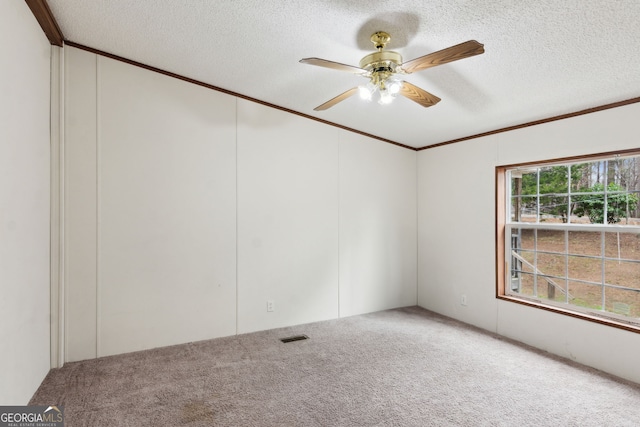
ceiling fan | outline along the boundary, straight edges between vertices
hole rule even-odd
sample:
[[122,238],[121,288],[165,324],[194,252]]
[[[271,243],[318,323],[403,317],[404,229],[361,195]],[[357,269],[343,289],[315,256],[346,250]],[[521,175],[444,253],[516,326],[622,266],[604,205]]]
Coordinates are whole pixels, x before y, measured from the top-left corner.
[[369,79],[368,84],[350,89],[313,109],[319,111],[325,110],[358,93],[363,99],[370,100],[378,92],[378,103],[383,104],[389,104],[399,94],[425,107],[433,106],[442,99],[412,84],[401,79],[400,75],[407,74],[484,53],[483,44],[472,40],[429,54],[414,59],[403,63],[401,54],[393,51],[383,50],[391,38],[389,34],[383,31],[377,31],[370,38],[377,51],[362,58],[358,67],[318,58],[305,58],[300,60],[301,63],[324,67],[341,71],[345,71],[360,75]]

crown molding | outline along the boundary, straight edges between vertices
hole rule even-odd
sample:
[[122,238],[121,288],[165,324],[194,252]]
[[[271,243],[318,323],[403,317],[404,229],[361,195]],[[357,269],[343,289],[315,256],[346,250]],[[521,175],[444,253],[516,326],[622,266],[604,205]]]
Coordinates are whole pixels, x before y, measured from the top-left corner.
[[628,105],[640,102],[640,97],[638,97],[612,103],[573,112],[552,117],[520,124],[478,134],[439,143],[418,148],[415,150],[421,151],[455,143],[478,138],[505,132],[511,131],[528,127],[565,119],[610,109]]
[[63,46],[64,38],[62,33],[48,5],[46,0],[24,0],[32,12],[51,44],[62,47]]

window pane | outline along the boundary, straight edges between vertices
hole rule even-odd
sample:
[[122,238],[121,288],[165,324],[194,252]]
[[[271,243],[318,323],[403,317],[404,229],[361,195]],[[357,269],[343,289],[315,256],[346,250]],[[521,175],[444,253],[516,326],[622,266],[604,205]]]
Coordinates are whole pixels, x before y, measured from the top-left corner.
[[537,208],[537,196],[521,196],[523,197],[515,198],[517,197],[512,198],[511,211],[511,222],[536,222]]
[[520,244],[522,249],[535,250],[535,236],[536,230],[528,229],[519,229],[520,237]]
[[[517,251],[515,250],[511,253],[513,254],[511,266],[512,272],[516,273],[523,272],[530,273],[530,274],[534,273],[534,261],[533,259],[535,255],[533,252],[527,251]],[[518,274],[512,274],[513,277]]]
[[[521,195],[535,196],[538,194],[537,179],[537,167],[532,169],[522,170],[512,172],[512,190],[516,196],[519,190]],[[521,187],[518,187],[518,179],[520,179]]]
[[614,183],[610,183],[608,187],[607,200],[607,219],[609,223],[620,225],[637,225],[638,221],[633,215],[638,206],[638,194],[629,191],[618,184]]
[[579,192],[591,186],[591,163],[583,163],[579,164],[575,164],[570,166],[571,176],[571,193]]
[[636,260],[640,260],[640,234],[631,233],[609,232],[605,234],[605,253],[607,258],[614,258]]
[[511,203],[510,218],[512,222],[516,222],[521,221],[522,207],[523,203],[522,196],[522,173],[513,171],[511,174]]
[[593,192],[593,190],[602,190],[603,187],[599,184],[597,184],[591,189],[587,189],[588,193],[579,193],[573,194],[571,198],[572,204],[572,216],[578,217],[578,220],[572,222],[584,223],[603,224],[604,222],[604,204],[605,196],[602,191],[597,192]]
[[565,232],[562,230],[537,230],[537,250],[541,251],[552,252],[556,252],[565,253]]
[[617,285],[640,290],[640,263],[636,262],[630,262],[610,260],[605,260],[605,282],[608,284]]
[[521,220],[522,208],[522,202],[521,197],[512,197],[511,201],[510,212],[510,221],[513,222],[520,222]]
[[571,165],[571,192],[574,193],[587,191],[595,185],[595,184],[604,182],[606,173],[606,161],[603,160],[591,162]]
[[531,296],[535,296],[534,287],[534,276],[529,273],[523,273],[518,277],[512,279],[511,284],[511,291],[518,292],[523,295]]
[[602,232],[573,231],[569,231],[569,254],[578,255],[601,256],[601,246]]
[[511,196],[511,213],[510,217],[511,221],[517,221],[535,222],[537,211],[537,196],[538,192],[537,181],[537,168],[524,170],[514,170],[510,172]]
[[571,203],[569,207],[571,211],[570,220],[569,222],[572,224],[589,224],[591,223],[589,217],[584,215],[578,216],[576,213],[576,209],[578,208],[579,202],[574,201],[572,197],[571,202]]
[[534,273],[533,268],[535,264],[535,252],[527,250],[514,250],[514,260],[512,263],[514,267],[512,268],[519,270]]
[[605,307],[606,311],[630,317],[640,317],[640,292],[608,288],[605,288],[606,296],[606,300]]
[[568,191],[568,167],[563,165],[564,166],[552,166],[540,168],[540,178],[539,182],[540,189],[539,194],[566,194]]
[[579,256],[568,256],[568,277],[572,279],[576,279],[593,282],[602,283],[602,260],[599,258],[595,258]]
[[555,222],[567,223],[568,205],[568,196],[540,196],[540,221]]
[[534,296],[534,264],[535,260],[534,241],[534,236],[535,230],[513,228],[511,234],[511,266],[512,270],[511,275],[511,291],[518,292],[530,296]]
[[566,255],[560,254],[538,253],[537,256],[537,266],[538,274],[558,278],[564,278],[566,275],[566,267],[565,263],[566,259]]
[[547,299],[561,302],[565,301],[565,280],[561,279],[554,278],[542,276],[537,276],[537,297],[543,299]]
[[571,304],[582,307],[599,310],[602,308],[602,297],[603,287],[599,285],[594,285],[582,283],[581,282],[569,281],[569,300]]

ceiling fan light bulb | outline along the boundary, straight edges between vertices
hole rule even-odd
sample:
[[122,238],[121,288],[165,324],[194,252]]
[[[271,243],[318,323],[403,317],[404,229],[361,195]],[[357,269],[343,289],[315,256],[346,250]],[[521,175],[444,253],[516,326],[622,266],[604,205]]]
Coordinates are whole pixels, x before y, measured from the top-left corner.
[[392,95],[397,95],[400,91],[402,87],[402,82],[396,79],[388,79],[386,87],[387,87],[388,92]]
[[358,91],[360,98],[367,101],[371,100],[372,96],[372,91],[366,86],[358,86]]
[[358,89],[361,99],[369,101],[372,99],[374,93],[376,92],[377,88],[372,82],[370,82],[365,85],[359,87]]
[[393,101],[394,97],[388,90],[381,90],[380,93],[380,98],[378,102],[380,104],[384,105],[389,104]]

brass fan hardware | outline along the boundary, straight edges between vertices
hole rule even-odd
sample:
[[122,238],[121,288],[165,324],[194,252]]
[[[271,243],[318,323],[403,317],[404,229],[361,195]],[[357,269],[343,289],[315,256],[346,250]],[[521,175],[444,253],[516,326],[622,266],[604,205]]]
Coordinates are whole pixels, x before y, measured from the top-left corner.
[[439,102],[440,98],[410,83],[400,79],[399,75],[407,74],[484,53],[484,45],[474,40],[468,41],[403,63],[402,56],[394,51],[384,50],[391,39],[391,35],[383,31],[378,31],[373,34],[370,39],[377,51],[362,57],[358,67],[317,58],[304,58],[299,62],[353,73],[369,78],[369,82],[365,85],[350,89],[315,108],[316,111],[325,110],[358,93],[364,99],[370,100],[374,95],[378,94],[378,102],[382,104],[388,104],[399,94],[415,102],[424,107],[430,107]]
[[381,51],[386,45],[390,40],[391,38],[389,34],[383,31],[378,31],[372,35],[370,39],[373,44],[378,51]]

